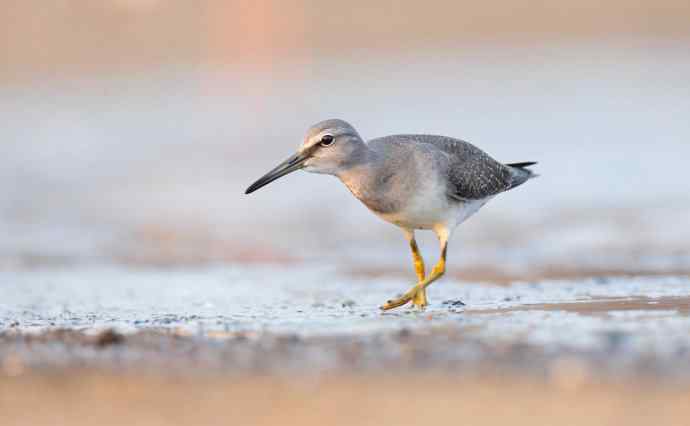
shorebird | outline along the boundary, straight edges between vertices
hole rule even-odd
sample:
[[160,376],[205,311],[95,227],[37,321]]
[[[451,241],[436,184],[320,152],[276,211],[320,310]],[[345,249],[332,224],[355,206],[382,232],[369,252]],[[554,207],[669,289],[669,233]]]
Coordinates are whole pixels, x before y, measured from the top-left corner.
[[[339,119],[328,119],[310,127],[297,152],[248,187],[244,194],[249,194],[283,176],[300,169],[310,172],[334,175],[342,181],[356,198],[378,216],[402,229],[411,249],[417,283],[407,292],[386,302],[380,309],[387,310],[409,303],[422,310],[428,305],[426,288],[445,273],[448,241],[456,227],[471,216],[496,195],[517,187],[536,175],[528,168],[537,162],[526,162],[503,164],[468,142],[445,136],[418,134],[404,134],[381,137],[365,142],[351,124]],[[415,239],[415,230],[432,230],[438,238],[440,245],[440,258],[427,276],[424,262]]]

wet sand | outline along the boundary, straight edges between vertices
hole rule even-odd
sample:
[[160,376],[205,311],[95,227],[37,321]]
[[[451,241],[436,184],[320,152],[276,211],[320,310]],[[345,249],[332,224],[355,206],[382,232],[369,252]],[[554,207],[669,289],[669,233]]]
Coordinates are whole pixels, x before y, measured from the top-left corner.
[[425,313],[405,309],[381,314],[377,304],[407,285],[407,280],[394,276],[363,279],[328,268],[291,267],[134,268],[111,265],[74,268],[44,268],[0,273],[4,298],[0,305],[0,407],[4,425],[169,424],[408,424],[454,422],[477,425],[506,424],[686,424],[690,386],[690,281],[684,276],[626,277],[597,277],[501,284],[459,282],[449,277],[430,290],[431,304]]
[[651,424],[678,425],[687,424],[690,394],[689,388],[664,388],[651,383],[586,383],[573,388],[542,383],[523,378],[495,377],[484,379],[428,375],[330,376],[315,378],[292,378],[259,377],[228,380],[215,378],[194,379],[146,375],[128,376],[64,372],[56,375],[13,378],[0,380],[0,407],[3,413],[3,425],[84,425],[88,424],[175,425],[181,424],[334,425],[428,424],[515,425],[553,424],[568,425],[647,425]]

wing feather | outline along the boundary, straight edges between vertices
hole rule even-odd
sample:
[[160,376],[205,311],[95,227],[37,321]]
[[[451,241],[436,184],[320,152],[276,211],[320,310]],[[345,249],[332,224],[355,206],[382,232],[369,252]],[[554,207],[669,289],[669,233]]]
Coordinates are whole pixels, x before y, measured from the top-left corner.
[[513,177],[512,169],[495,160],[478,148],[467,142],[457,139],[443,136],[431,135],[393,135],[371,141],[377,143],[415,143],[425,145],[436,155],[435,166],[440,168],[439,172],[447,178],[447,194],[450,198],[458,200],[479,200],[502,192],[511,188]]

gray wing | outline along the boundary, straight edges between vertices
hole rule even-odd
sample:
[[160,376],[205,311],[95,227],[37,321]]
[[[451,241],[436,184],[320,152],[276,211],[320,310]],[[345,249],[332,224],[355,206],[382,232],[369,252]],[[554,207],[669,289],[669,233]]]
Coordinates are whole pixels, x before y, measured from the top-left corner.
[[416,143],[426,145],[436,152],[437,165],[448,180],[447,194],[450,198],[458,200],[477,200],[492,196],[505,191],[519,184],[516,179],[518,177],[512,168],[500,163],[478,148],[467,142],[449,137],[432,135],[397,135],[384,138],[404,143]]

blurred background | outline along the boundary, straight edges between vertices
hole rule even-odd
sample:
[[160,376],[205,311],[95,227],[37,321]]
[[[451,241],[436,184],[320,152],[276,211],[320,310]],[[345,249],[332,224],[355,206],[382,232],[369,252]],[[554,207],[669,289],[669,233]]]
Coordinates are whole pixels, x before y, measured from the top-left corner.
[[[690,369],[690,6],[689,0],[436,1],[0,0],[0,409],[4,425],[157,424],[310,424],[382,425],[444,423],[598,425],[687,425]],[[402,232],[373,215],[333,177],[294,173],[247,197],[244,188],[296,150],[310,124],[335,116],[351,122],[365,139],[399,133],[433,133],[469,140],[502,162],[538,161],[539,178],[499,196],[458,229],[449,247],[449,279],[430,289],[431,309],[378,312],[380,303],[411,285],[414,274]],[[432,233],[422,233],[419,239],[429,265],[439,254]]]
[[[355,272],[408,271],[407,250],[401,232],[372,215],[334,178],[298,173],[283,179],[249,197],[242,194],[246,186],[291,153],[301,142],[306,128],[318,120],[335,117],[349,120],[366,139],[396,133],[435,133],[467,139],[503,162],[538,161],[541,178],[494,200],[456,232],[451,253],[452,272],[470,277],[517,277],[597,272],[690,272],[690,186],[687,169],[690,156],[690,4],[685,0],[635,1],[436,1],[261,1],[87,0],[2,1],[0,23],[0,266],[10,268],[49,264],[117,263],[168,265],[222,262],[285,263],[327,259]],[[430,261],[436,257],[436,244],[430,234],[422,239]]]

